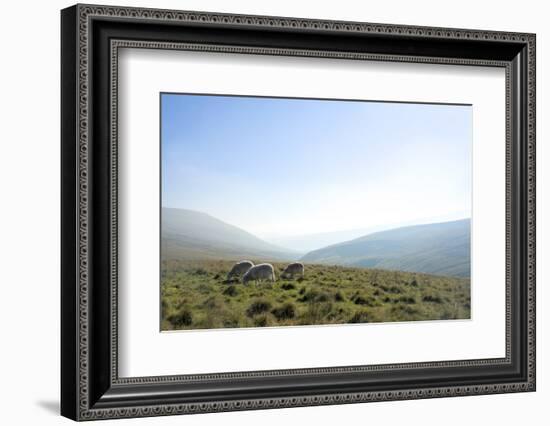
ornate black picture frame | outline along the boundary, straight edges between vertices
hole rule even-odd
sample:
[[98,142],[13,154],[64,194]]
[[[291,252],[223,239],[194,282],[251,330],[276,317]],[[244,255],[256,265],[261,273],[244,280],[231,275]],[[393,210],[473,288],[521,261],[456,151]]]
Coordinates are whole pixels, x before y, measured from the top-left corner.
[[[62,181],[61,386],[61,414],[75,420],[84,420],[257,409],[529,391],[535,391],[535,34],[300,19],[84,5],[76,5],[61,12],[62,88]],[[506,71],[507,148],[506,181],[506,354],[505,358],[421,363],[351,366],[327,366],[323,368],[173,376],[122,378],[118,377],[117,329],[117,54],[120,47],[172,49],[365,60],[504,67]]]

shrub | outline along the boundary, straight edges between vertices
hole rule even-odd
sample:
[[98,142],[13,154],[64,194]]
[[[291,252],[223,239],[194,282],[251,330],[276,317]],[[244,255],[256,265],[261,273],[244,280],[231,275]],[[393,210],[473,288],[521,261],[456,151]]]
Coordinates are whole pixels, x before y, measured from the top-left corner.
[[259,299],[251,303],[251,305],[247,308],[246,312],[247,316],[252,317],[266,312],[270,310],[271,308],[271,303],[268,301],[263,299]]
[[401,302],[408,304],[414,304],[416,303],[416,299],[413,297],[412,297],[403,296],[398,299]]
[[411,286],[417,287],[418,285],[418,283],[416,279],[413,279],[410,283]]
[[423,296],[422,301],[427,302],[437,303],[439,304],[443,303],[442,297],[431,294],[428,294]]
[[384,285],[381,285],[380,287],[383,291],[394,294],[397,294],[402,292],[402,289],[394,285],[389,287]]
[[366,297],[358,296],[354,299],[354,303],[357,305],[361,305],[374,306],[376,305],[376,300],[372,297]]
[[230,317],[223,318],[222,322],[224,328],[232,328],[239,327],[239,320],[237,317],[233,316],[228,316]]
[[372,317],[368,311],[358,311],[352,316],[348,322],[349,323],[367,323],[372,321]]
[[254,326],[259,327],[264,327],[268,326],[273,325],[273,320],[271,316],[267,314],[261,314],[263,315],[255,316],[254,319]]
[[337,302],[341,302],[345,300],[343,294],[339,291],[334,294],[334,300]]
[[451,309],[446,309],[441,313],[440,318],[440,319],[444,320],[455,319],[457,318],[456,313],[450,310]]
[[412,306],[408,305],[399,304],[399,305],[392,306],[391,311],[398,316],[397,320],[402,319],[403,319],[402,314],[406,317],[418,314],[418,310]]
[[235,285],[230,285],[224,289],[223,294],[232,297],[238,295],[239,292],[238,291]]
[[290,283],[283,283],[281,286],[282,289],[285,290],[291,290],[296,288],[294,284]]
[[194,272],[195,275],[208,275],[208,273],[205,268],[200,267],[198,268],[196,268]]
[[323,292],[319,292],[318,290],[312,289],[304,293],[302,297],[297,300],[300,302],[326,302],[330,299],[328,294]]
[[187,326],[191,325],[193,321],[193,317],[191,312],[188,309],[184,308],[166,318],[176,327],[180,327]]
[[271,312],[278,320],[282,320],[294,318],[296,315],[296,311],[295,306],[291,303],[285,303],[284,305],[274,308]]

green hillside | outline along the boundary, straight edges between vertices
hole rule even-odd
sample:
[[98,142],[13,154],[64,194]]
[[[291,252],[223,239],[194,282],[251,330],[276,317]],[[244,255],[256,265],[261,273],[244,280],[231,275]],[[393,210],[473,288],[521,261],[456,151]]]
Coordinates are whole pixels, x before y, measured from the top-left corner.
[[465,278],[436,276],[418,273],[387,271],[383,270],[324,265],[306,265],[304,279],[290,280],[279,279],[285,264],[273,262],[278,280],[274,283],[246,284],[225,282],[225,278],[234,261],[219,260],[170,260],[162,262],[161,301],[161,330],[168,330],[333,324],[456,319],[470,319],[470,280]]
[[305,262],[341,265],[427,273],[431,274],[470,277],[470,219],[449,222],[411,226],[374,233],[369,235],[309,252],[300,259]]

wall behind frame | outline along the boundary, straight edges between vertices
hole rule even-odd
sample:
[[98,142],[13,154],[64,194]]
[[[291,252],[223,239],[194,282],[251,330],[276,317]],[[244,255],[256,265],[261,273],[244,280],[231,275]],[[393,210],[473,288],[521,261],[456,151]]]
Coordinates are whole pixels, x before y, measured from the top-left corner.
[[[3,52],[0,83],[2,124],[0,128],[0,179],[2,207],[0,213],[0,323],[2,327],[1,397],[5,400],[1,415],[9,425],[40,423],[44,425],[68,424],[69,420],[59,417],[59,175],[59,10],[73,3],[66,1],[53,0],[48,2],[31,1],[6,3],[2,10],[5,19],[0,27]],[[367,2],[343,0],[337,2],[270,0],[260,2],[249,0],[131,0],[102,0],[103,4],[228,12],[435,26],[533,32],[537,33],[537,106],[538,111],[537,140],[537,222],[538,381],[536,393],[442,399],[203,415],[195,416],[109,421],[101,424],[196,425],[258,425],[305,424],[330,425],[357,420],[373,424],[442,425],[448,426],[476,424],[482,418],[501,425],[542,424],[547,416],[546,404],[550,399],[550,313],[550,292],[544,285],[550,281],[550,228],[546,217],[550,217],[550,172],[544,165],[550,164],[550,148],[543,143],[549,136],[549,125],[542,119],[550,114],[550,94],[545,76],[550,74],[550,29],[546,24],[545,2],[530,0],[521,2],[502,0],[477,1],[469,0],[445,4],[434,0]]]

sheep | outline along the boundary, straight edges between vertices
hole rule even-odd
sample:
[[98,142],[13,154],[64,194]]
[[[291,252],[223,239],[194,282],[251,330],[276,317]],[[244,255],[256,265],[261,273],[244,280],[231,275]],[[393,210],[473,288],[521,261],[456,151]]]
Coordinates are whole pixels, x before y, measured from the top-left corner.
[[232,268],[229,272],[227,276],[227,281],[228,281],[232,280],[235,276],[239,280],[248,270],[254,266],[253,262],[247,260],[243,260],[234,264]]
[[256,265],[251,268],[243,275],[242,280],[243,284],[247,284],[250,281],[254,281],[256,282],[266,280],[273,282],[275,282],[275,276],[274,269],[272,265],[268,263],[265,263]]
[[299,262],[295,262],[288,265],[284,270],[281,275],[281,278],[289,278],[289,277],[293,279],[295,275],[300,275],[301,278],[305,277],[304,276],[304,266],[303,264]]

